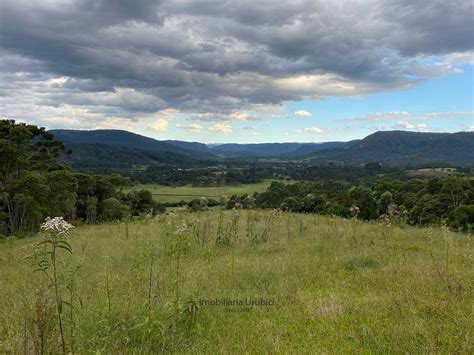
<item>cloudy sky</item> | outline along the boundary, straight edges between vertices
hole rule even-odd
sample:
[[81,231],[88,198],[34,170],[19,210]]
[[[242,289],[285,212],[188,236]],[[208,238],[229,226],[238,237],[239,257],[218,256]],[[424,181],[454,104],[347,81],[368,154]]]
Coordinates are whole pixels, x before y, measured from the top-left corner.
[[287,0],[259,1],[215,0],[0,0],[0,118],[19,120],[52,128],[90,129],[103,128],[125,129],[159,139],[175,139],[216,142],[322,141],[360,138],[377,130],[443,131],[448,132],[474,130],[473,112],[474,10],[472,0],[409,0],[309,1]]

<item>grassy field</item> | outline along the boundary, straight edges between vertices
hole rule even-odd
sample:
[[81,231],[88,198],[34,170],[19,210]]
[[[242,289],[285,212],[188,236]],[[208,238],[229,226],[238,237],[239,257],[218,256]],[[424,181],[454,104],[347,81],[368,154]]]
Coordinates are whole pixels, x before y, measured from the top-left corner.
[[[375,224],[310,215],[255,211],[226,211],[170,215],[133,222],[77,227],[69,240],[73,250],[72,256],[62,249],[57,263],[58,283],[69,287],[59,289],[59,297],[73,304],[74,308],[63,305],[63,322],[66,351],[80,354],[143,353],[250,353],[254,354],[269,353],[447,353],[470,354],[474,353],[473,332],[474,247],[472,236],[452,233],[445,229],[423,229]],[[45,353],[60,353],[61,348],[54,304],[55,296],[41,272],[34,272],[27,257],[42,236],[4,241],[0,245],[0,353],[32,353],[42,338]],[[266,305],[245,305],[249,300],[265,300]],[[226,299],[234,305],[220,306],[216,300]]]
[[408,170],[407,172],[410,177],[430,178],[443,177],[456,173],[456,169],[454,168],[422,168],[424,169]]
[[263,192],[271,184],[272,180],[265,180],[260,183],[224,186],[198,187],[188,185],[184,186],[174,187],[152,184],[143,184],[137,185],[132,188],[133,190],[144,189],[150,190],[152,192],[155,199],[160,202],[178,202],[182,200],[187,201],[201,197],[205,197],[219,200],[224,195],[229,197],[235,194],[238,195],[247,194],[251,195],[255,192]]

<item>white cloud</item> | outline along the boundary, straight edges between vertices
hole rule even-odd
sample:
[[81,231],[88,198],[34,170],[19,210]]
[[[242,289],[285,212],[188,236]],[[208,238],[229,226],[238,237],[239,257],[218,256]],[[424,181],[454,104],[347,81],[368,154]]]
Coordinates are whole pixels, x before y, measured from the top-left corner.
[[279,104],[252,104],[250,106],[253,111],[272,112],[276,112],[283,111],[284,109],[283,105]]
[[233,127],[229,125],[222,123],[217,123],[207,129],[214,132],[221,132],[225,134],[230,133],[232,133],[233,129]]
[[294,116],[301,117],[311,117],[312,115],[313,114],[309,112],[304,110],[298,110],[298,111],[293,112]]
[[[154,131],[162,132],[167,131],[168,127],[168,124],[170,120],[174,119],[175,115],[179,113],[180,111],[176,109],[168,108],[170,109],[166,109],[155,112],[153,116],[156,119],[153,123],[148,126],[148,128]],[[178,124],[175,126],[179,127]]]
[[237,120],[240,121],[245,121],[249,119],[250,118],[250,114],[247,112],[235,112],[230,115],[231,119]]
[[454,67],[460,64],[469,64],[474,65],[474,51],[469,51],[467,52],[458,52],[452,53],[447,55],[443,61],[436,63],[438,65],[444,66],[448,69],[454,69],[459,71],[460,69]]
[[191,124],[188,126],[184,126],[179,123],[177,123],[176,126],[176,128],[188,130],[188,131],[197,133],[202,132],[202,131],[204,128],[202,125],[198,124]]
[[315,133],[320,134],[318,133],[323,133],[324,131],[323,129],[316,127],[307,127],[309,128],[299,129],[295,131],[298,133]]
[[173,119],[175,115],[179,113],[180,111],[176,109],[164,109],[166,110],[161,110],[155,113],[154,116],[155,118],[160,119],[168,120]]
[[202,125],[196,124],[191,124],[188,129],[190,130],[188,131],[195,132],[200,132],[202,131],[204,127]]
[[473,132],[474,132],[474,125],[470,127],[470,131]]
[[193,114],[192,117],[197,120],[206,121],[239,121],[256,120],[260,118],[256,116],[259,114],[255,112],[242,111],[233,112],[228,114],[218,113],[214,113],[210,112]]
[[281,107],[277,105],[272,105],[258,106],[258,108],[255,104],[252,110],[237,111],[229,113],[216,113],[212,112],[200,113],[191,113],[191,118],[195,120],[204,121],[217,121],[221,122],[226,121],[259,121],[271,119],[284,119],[289,118],[289,114]]
[[149,126],[150,129],[154,131],[162,132],[167,130],[168,126],[168,122],[166,119],[160,118],[150,125]]
[[366,115],[358,116],[346,119],[346,120],[351,121],[387,121],[404,120],[402,121],[411,120],[423,120],[439,118],[466,117],[474,117],[474,111],[468,111],[434,112],[415,113],[411,113],[406,111],[391,111],[389,112],[374,112]]
[[425,124],[412,124],[407,121],[399,121],[399,123],[392,127],[398,129],[412,130],[424,132],[428,130],[428,126]]

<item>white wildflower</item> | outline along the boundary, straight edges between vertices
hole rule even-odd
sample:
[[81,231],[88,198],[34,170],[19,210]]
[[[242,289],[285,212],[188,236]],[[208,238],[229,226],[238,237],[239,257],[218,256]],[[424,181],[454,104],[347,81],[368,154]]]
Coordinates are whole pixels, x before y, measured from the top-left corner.
[[189,228],[189,227],[185,221],[183,221],[176,229],[175,234],[179,236],[185,235]]
[[71,229],[74,228],[71,224],[64,220],[63,217],[55,217],[53,218],[47,217],[44,223],[40,225],[40,229],[44,231],[52,234],[58,237],[68,238]]
[[360,208],[354,205],[350,207],[350,211],[353,217],[354,216],[358,216],[360,213]]

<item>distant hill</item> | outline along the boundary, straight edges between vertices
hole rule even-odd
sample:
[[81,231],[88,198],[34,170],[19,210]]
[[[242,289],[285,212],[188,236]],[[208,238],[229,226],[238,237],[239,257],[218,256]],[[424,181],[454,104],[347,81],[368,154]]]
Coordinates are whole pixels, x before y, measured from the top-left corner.
[[164,142],[178,148],[190,151],[194,151],[203,152],[208,154],[212,154],[211,150],[206,144],[197,142],[191,142],[175,140],[166,140]]
[[[123,130],[52,130],[52,132],[58,140],[64,142],[67,146],[78,154],[86,150],[93,150],[92,144],[97,149],[97,145],[121,148],[120,154],[128,155],[136,153],[139,157],[148,156],[143,162],[148,163],[148,159],[154,161],[170,163],[181,162],[188,160],[204,160],[213,159],[214,155],[209,152],[206,145],[199,143],[195,143],[175,141],[161,141]],[[143,161],[137,157],[136,163]],[[118,151],[114,155],[116,161]],[[94,159],[92,156],[88,159]],[[111,152],[109,147],[108,151]],[[132,150],[131,152],[126,149]]]
[[353,140],[346,142],[336,142],[314,143],[310,143],[302,144],[299,148],[295,150],[282,155],[282,157],[292,158],[295,159],[302,158],[313,155],[317,152],[330,149],[347,149],[356,144],[361,140]]
[[63,157],[73,168],[80,170],[93,171],[99,171],[104,170],[111,171],[115,170],[120,171],[130,169],[136,169],[144,166],[166,164],[175,165],[179,162],[185,164],[197,163],[189,157],[167,151],[160,152],[158,151],[147,151],[138,149],[114,146],[103,144],[76,144],[66,143],[66,147],[72,151],[72,153]]
[[324,143],[272,143],[250,144],[225,144],[213,146],[211,147],[211,151],[219,154],[225,157],[241,157],[239,158],[250,157],[260,158],[269,157],[276,157],[288,159],[299,157],[319,151],[319,150],[335,148],[342,148],[350,145],[350,142],[326,142]]
[[241,144],[232,143],[228,144],[223,144],[211,147],[211,150],[216,153],[220,154],[226,157],[276,157],[281,155],[290,153],[300,148],[304,144],[300,143],[272,143],[250,144]]
[[347,164],[359,164],[369,162],[380,162],[386,165],[403,166],[437,165],[441,166],[474,164],[474,132],[444,133],[427,133],[400,131],[385,131],[373,133],[363,139],[345,142],[306,143],[221,144],[217,145],[207,145],[202,143],[173,140],[160,141],[123,130],[95,130],[91,131],[71,130],[52,130],[53,134],[74,152],[65,159],[74,167],[79,168],[113,166],[117,168],[158,164],[184,165],[189,164],[206,164],[210,161],[216,162],[234,158],[254,160],[260,158],[273,158],[285,160],[297,160],[317,164],[331,162]]
[[441,166],[448,165],[457,165],[474,164],[474,132],[444,133],[430,133],[399,131],[384,131],[374,133],[345,149],[333,149],[320,151],[307,157],[312,162],[326,162],[331,161],[347,163],[362,163],[370,161],[377,161],[389,165],[399,166],[432,164]]

